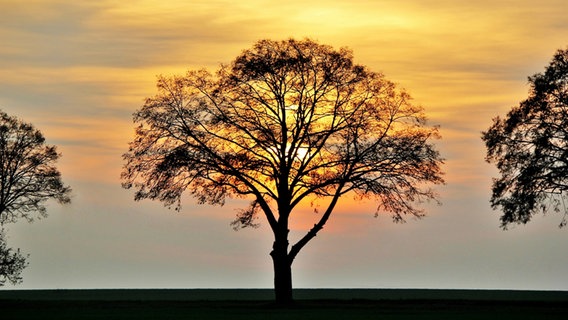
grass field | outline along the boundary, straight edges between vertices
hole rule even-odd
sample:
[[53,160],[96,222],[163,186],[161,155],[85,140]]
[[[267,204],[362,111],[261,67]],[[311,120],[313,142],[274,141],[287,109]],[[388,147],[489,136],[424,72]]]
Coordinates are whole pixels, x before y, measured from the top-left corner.
[[173,289],[155,290],[118,290],[0,290],[0,319],[229,319],[233,320],[303,319],[454,319],[462,320],[475,319],[568,319],[568,292],[534,291],[476,290],[344,289],[298,289],[294,292],[296,303],[293,307],[283,308],[272,305],[273,294],[269,289],[199,289],[177,290]]

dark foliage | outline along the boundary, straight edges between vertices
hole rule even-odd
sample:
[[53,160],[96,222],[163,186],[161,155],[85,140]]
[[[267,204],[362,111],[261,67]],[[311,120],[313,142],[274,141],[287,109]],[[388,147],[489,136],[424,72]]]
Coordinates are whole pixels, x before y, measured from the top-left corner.
[[[31,125],[0,111],[0,226],[9,223],[13,223],[22,218],[31,222],[34,218],[47,216],[45,204],[50,198],[62,203],[70,202],[69,194],[70,188],[63,185],[60,173],[54,165],[60,156],[54,146],[46,145],[42,133]],[[0,246],[0,277],[5,277],[1,284],[7,280],[14,284],[21,282],[20,273],[27,264],[24,257],[20,254],[19,249],[15,251],[7,247],[3,237],[3,228]]]
[[501,175],[493,181],[491,204],[494,209],[500,208],[503,213],[501,217],[501,226],[505,228],[512,223],[528,223],[534,215],[540,212],[546,213],[549,209],[565,213],[560,226],[564,226],[567,221],[566,192],[568,188],[568,50],[559,50],[554,56],[544,73],[538,73],[529,78],[530,87],[529,97],[511,110],[505,118],[495,117],[492,125],[482,136],[487,148],[487,161],[495,163]]
[[46,145],[42,133],[31,125],[0,111],[0,224],[12,223],[22,218],[32,221],[36,212],[39,217],[46,216],[45,202],[50,199],[54,199],[61,203],[69,203],[70,188],[63,185],[60,173],[54,165],[60,156],[57,152],[55,146]]
[[2,286],[7,282],[15,285],[22,282],[21,272],[27,265],[26,258],[21,254],[19,249],[14,250],[14,249],[8,247],[5,238],[4,229],[0,229],[0,286]]

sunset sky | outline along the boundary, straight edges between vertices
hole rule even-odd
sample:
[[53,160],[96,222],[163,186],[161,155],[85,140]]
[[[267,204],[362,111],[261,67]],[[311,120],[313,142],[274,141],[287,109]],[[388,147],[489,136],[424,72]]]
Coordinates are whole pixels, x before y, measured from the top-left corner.
[[[294,287],[546,289],[568,291],[568,229],[558,229],[563,216],[552,213],[506,231],[499,229],[499,213],[489,207],[491,177],[498,175],[494,167],[484,161],[485,149],[480,137],[495,116],[502,115],[528,96],[527,76],[543,71],[557,49],[568,48],[568,4],[565,0],[477,1],[434,0],[392,1],[315,1],[303,0],[281,1],[189,1],[183,0],[128,1],[0,0],[0,109],[34,124],[63,155],[58,164],[65,183],[73,188],[71,205],[61,206],[53,202],[48,209],[49,217],[35,222],[7,225],[8,245],[30,255],[23,284],[12,288],[272,288],[271,233],[265,220],[259,229],[233,231],[229,224],[236,213],[248,201],[234,200],[222,207],[200,206],[190,197],[184,198],[182,210],[178,213],[152,201],[133,202],[133,191],[120,188],[121,157],[134,135],[132,113],[142,105],[145,98],[155,94],[156,75],[184,74],[187,69],[206,67],[213,70],[232,59],[259,39],[311,38],[337,48],[347,46],[354,51],[355,61],[381,73],[410,92],[416,103],[424,106],[431,124],[441,125],[442,140],[435,142],[445,160],[446,185],[437,188],[442,205],[426,204],[427,217],[420,220],[409,218],[406,224],[393,224],[388,214],[373,218],[375,204],[342,199],[324,230],[299,254],[293,266]],[[293,240],[307,231],[302,224],[292,227]],[[296,213],[308,217],[315,214],[308,210]]]

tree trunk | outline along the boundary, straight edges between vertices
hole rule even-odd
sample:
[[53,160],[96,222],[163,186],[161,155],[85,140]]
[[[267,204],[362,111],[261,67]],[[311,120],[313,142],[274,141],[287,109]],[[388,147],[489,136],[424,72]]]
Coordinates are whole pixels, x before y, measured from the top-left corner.
[[293,300],[292,287],[292,281],[291,262],[288,256],[287,248],[288,244],[287,239],[284,241],[274,241],[273,250],[270,254],[272,256],[274,268],[274,286],[276,303],[280,305],[287,305],[291,304]]

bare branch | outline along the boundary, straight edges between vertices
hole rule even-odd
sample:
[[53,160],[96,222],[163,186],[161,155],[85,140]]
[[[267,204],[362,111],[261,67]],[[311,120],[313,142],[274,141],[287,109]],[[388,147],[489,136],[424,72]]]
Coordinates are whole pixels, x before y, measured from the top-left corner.
[[[183,77],[158,78],[158,95],[148,99],[133,117],[139,125],[136,136],[124,158],[126,162],[122,176],[124,187],[136,189],[135,199],[156,199],[179,209],[182,192],[190,192],[199,202],[222,205],[227,197],[249,198],[251,205],[238,213],[232,225],[236,229],[256,226],[256,218],[261,211],[268,220],[275,237],[272,255],[275,262],[291,264],[298,253],[326,224],[340,198],[349,193],[356,197],[367,197],[376,201],[379,209],[390,212],[395,220],[402,220],[405,213],[420,217],[423,213],[414,206],[418,202],[436,199],[436,194],[426,185],[443,183],[441,167],[443,160],[435,149],[432,141],[439,138],[438,128],[427,126],[423,109],[413,104],[409,95],[383,76],[353,62],[352,52],[347,49],[336,50],[308,39],[300,41],[291,39],[286,41],[261,40],[250,49],[244,50],[231,64],[222,66],[214,75],[204,70],[190,71]],[[295,209],[312,196],[330,201],[329,205],[312,229],[288,251],[289,219]]]

